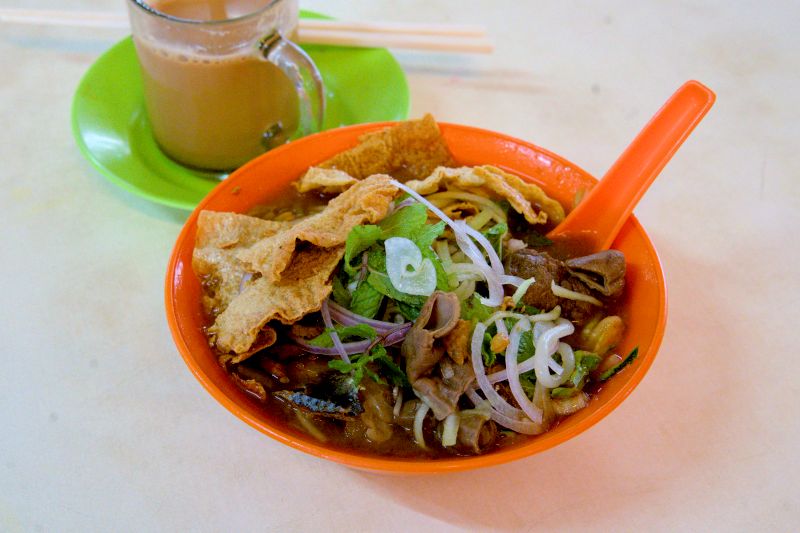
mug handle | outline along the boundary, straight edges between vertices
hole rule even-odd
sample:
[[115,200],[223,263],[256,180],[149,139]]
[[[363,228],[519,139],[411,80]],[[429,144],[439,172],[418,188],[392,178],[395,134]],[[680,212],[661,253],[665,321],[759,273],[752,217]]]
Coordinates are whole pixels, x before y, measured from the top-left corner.
[[[276,32],[262,38],[259,42],[259,50],[265,59],[280,69],[292,82],[297,92],[300,103],[300,122],[298,130],[293,136],[304,136],[321,130],[325,111],[325,93],[321,74],[309,56],[298,46],[284,37],[280,33]],[[268,150],[286,141],[281,124],[276,124],[264,133],[263,141]]]

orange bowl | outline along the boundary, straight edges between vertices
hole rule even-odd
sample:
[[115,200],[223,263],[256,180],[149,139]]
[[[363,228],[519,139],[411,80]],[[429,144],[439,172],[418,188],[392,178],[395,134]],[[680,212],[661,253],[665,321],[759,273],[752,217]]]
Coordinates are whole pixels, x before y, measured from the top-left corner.
[[[363,133],[386,127],[391,123],[358,125],[324,132],[298,140],[262,155],[234,172],[205,198],[188,218],[173,249],[166,276],[165,297],[167,318],[175,342],[188,367],[208,392],[237,417],[274,439],[307,453],[360,469],[397,473],[432,473],[468,470],[503,463],[538,453],[575,437],[605,417],[623,401],[641,381],[654,360],[664,333],[667,309],[665,281],[655,249],[644,229],[633,216],[625,223],[613,246],[625,253],[627,261],[626,294],[622,303],[627,326],[624,342],[617,348],[623,355],[638,345],[640,355],[630,366],[606,383],[586,408],[563,420],[549,432],[529,439],[516,446],[503,448],[485,455],[434,460],[414,460],[372,456],[326,446],[311,437],[280,424],[231,381],[214,356],[203,333],[204,319],[200,304],[201,286],[191,267],[198,212],[202,210],[243,212],[276,198],[309,167],[355,145]],[[442,134],[456,161],[467,166],[490,164],[503,168],[541,186],[545,191],[568,207],[578,190],[591,188],[596,180],[586,172],[561,157],[529,143],[504,135],[476,128],[450,124],[440,124]]]

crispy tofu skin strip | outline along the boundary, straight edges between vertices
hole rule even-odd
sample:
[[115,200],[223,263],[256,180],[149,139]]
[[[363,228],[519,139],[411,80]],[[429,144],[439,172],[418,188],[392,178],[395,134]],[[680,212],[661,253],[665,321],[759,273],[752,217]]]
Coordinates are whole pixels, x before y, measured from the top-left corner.
[[[376,222],[385,217],[397,192],[387,176],[378,175],[367,178],[332,200],[322,212],[292,223],[281,223],[280,230],[275,226],[262,225],[237,214],[238,230],[223,231],[213,240],[198,230],[199,259],[195,262],[195,273],[213,272],[226,280],[225,298],[221,300],[217,294],[218,285],[203,288],[218,305],[215,321],[208,331],[211,340],[220,353],[237,355],[229,361],[238,362],[249,356],[260,333],[263,340],[268,321],[275,320],[290,324],[319,309],[332,290],[331,278],[344,253],[344,244],[351,229],[357,225]],[[258,232],[246,231],[251,225],[271,233],[256,241],[253,237]],[[242,283],[242,275],[249,273],[251,278]]]
[[391,183],[391,177],[384,175],[376,175],[357,183],[346,191],[330,201],[325,210],[298,222],[289,229],[270,237],[263,239],[254,245],[239,252],[236,257],[252,271],[261,273],[263,277],[273,283],[279,282],[292,261],[298,247],[311,245],[326,248],[344,243],[350,230],[357,225],[377,222],[386,216],[397,190]]
[[276,319],[287,324],[291,324],[309,313],[319,310],[324,299],[328,297],[332,289],[330,277],[344,254],[344,245],[331,248],[323,248],[315,247],[299,252],[279,282],[272,282],[266,278],[259,278],[247,287],[218,317],[208,331],[220,352],[245,353],[254,342],[262,328],[271,320]]
[[345,172],[340,170],[329,168],[311,167],[298,181],[293,183],[298,192],[305,193],[312,191],[318,191],[327,194],[340,193],[356,183],[357,180]]
[[456,188],[470,191],[487,196],[499,197],[507,200],[516,211],[524,215],[527,221],[532,224],[542,224],[548,222],[559,223],[565,216],[563,207],[556,201],[548,197],[541,188],[523,180],[519,177],[489,165],[474,167],[448,168],[440,167],[424,180],[412,180],[405,184],[419,194],[426,195],[434,193],[444,188]]
[[[454,166],[455,163],[442,137],[438,126],[433,117],[427,113],[422,119],[403,122],[383,130],[366,134],[359,139],[359,144],[310,169],[295,185],[301,193],[317,189],[329,193],[340,192],[347,189],[357,180],[361,180],[376,174],[388,174],[402,181],[409,179],[423,179],[440,166]],[[350,177],[353,181],[348,180],[346,176]]]
[[225,309],[239,293],[247,272],[246,266],[235,257],[238,252],[249,247],[263,239],[291,227],[290,223],[269,221],[240,214],[225,212],[203,211],[198,216],[196,238],[191,267],[204,284],[202,301],[205,312],[211,316],[215,316]]

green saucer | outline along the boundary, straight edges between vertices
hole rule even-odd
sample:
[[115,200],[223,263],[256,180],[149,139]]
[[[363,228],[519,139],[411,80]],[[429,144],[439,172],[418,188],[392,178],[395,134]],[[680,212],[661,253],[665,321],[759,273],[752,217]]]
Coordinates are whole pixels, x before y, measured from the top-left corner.
[[[202,172],[181,166],[162,153],[153,138],[144,108],[141,78],[133,44],[130,37],[119,42],[102,55],[89,69],[78,86],[72,105],[72,129],[81,152],[109,181],[137,195],[165,205],[190,210],[219,182],[221,175]],[[311,45],[303,47],[312,58],[322,74],[326,89],[327,105],[324,130],[358,123],[406,119],[409,111],[409,91],[404,73],[392,55],[385,49],[367,49]],[[314,14],[302,13],[302,17],[317,18]]]

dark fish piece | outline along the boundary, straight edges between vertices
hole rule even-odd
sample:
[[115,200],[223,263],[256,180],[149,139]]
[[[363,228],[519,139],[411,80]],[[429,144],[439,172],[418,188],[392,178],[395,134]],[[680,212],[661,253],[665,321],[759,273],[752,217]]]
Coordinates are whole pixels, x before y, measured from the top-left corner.
[[283,390],[273,393],[273,396],[289,404],[295,408],[301,410],[310,414],[346,420],[352,419],[358,416],[363,410],[360,404],[341,405],[333,401],[314,397],[301,392]]
[[364,412],[363,403],[360,401],[358,387],[354,386],[352,379],[344,374],[332,373],[325,380],[317,384],[309,384],[301,388],[280,391],[273,393],[276,398],[305,413],[344,420],[352,420]]

